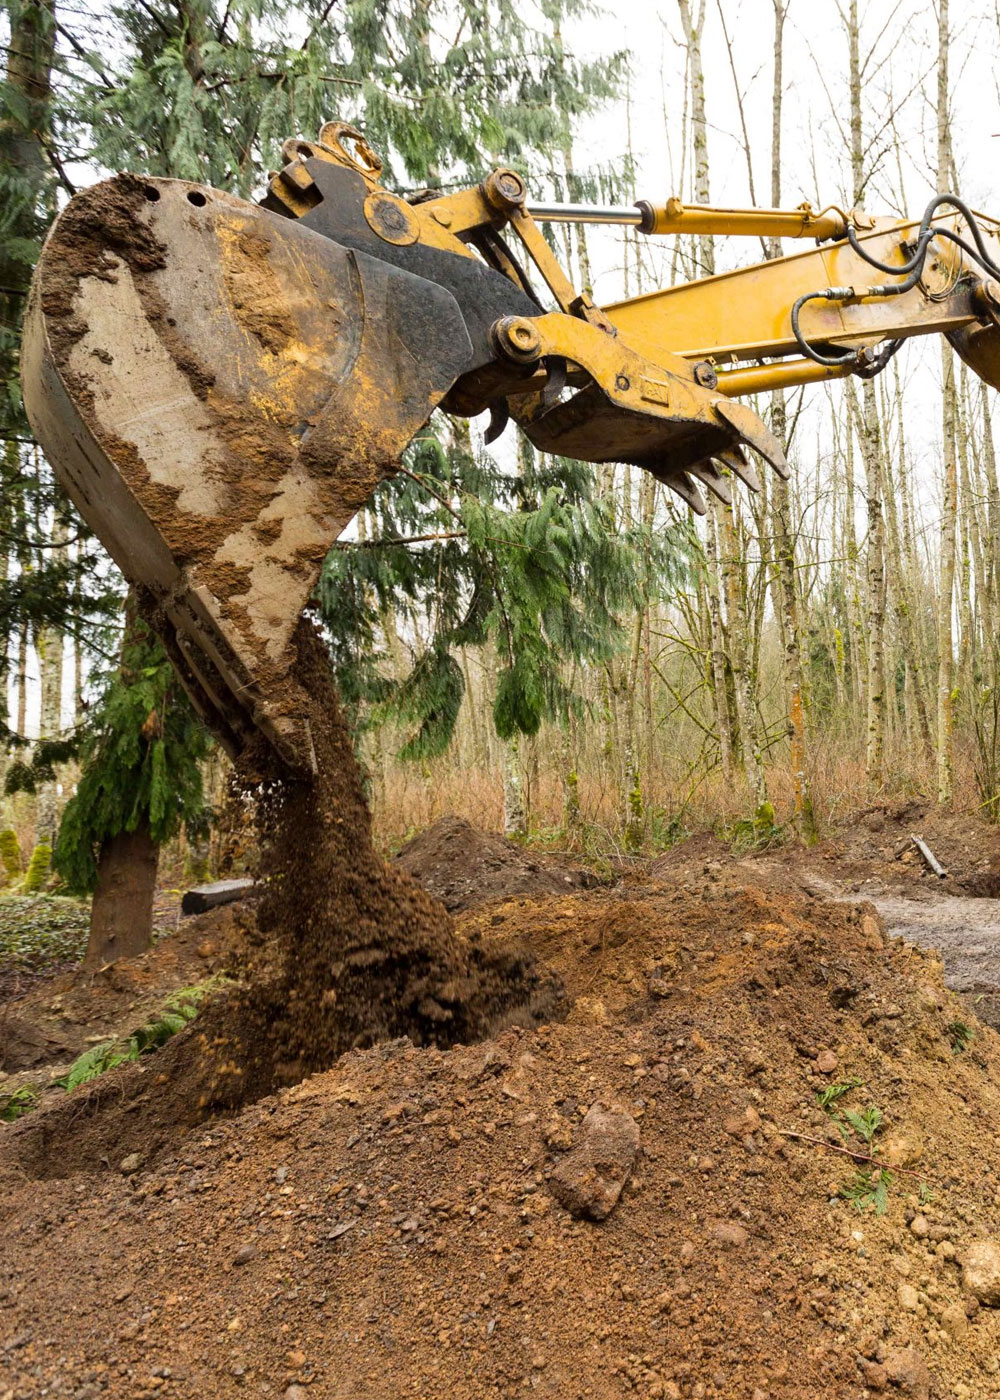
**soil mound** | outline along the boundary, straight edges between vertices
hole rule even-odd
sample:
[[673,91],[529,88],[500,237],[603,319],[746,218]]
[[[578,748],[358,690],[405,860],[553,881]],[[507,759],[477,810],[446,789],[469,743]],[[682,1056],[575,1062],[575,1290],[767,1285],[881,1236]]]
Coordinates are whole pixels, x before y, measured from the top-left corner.
[[256,793],[261,856],[256,927],[244,930],[249,954],[243,984],[209,1002],[189,1031],[175,1037],[150,1068],[140,1065],[96,1082],[91,1091],[23,1120],[15,1136],[21,1168],[37,1176],[58,1175],[117,1162],[124,1124],[147,1161],[175,1143],[177,1134],[217,1112],[228,1112],[323,1069],[351,1048],[405,1035],[417,1045],[469,1043],[514,1023],[533,1025],[563,1013],[563,993],[558,981],[511,941],[497,949],[485,938],[460,936],[446,910],[404,871],[385,864],[372,845],[370,816],[349,734],[341,716],[326,651],[310,625],[301,622],[296,637],[298,659],[287,684],[306,696],[317,769],[312,779],[291,774],[264,740],[238,762],[242,782]]
[[[109,1040],[121,1037],[159,1012],[165,999],[182,987],[197,984],[237,964],[243,951],[243,931],[233,906],[225,906],[182,921],[175,929],[141,957],[119,960],[91,973],[83,973],[77,966],[31,982],[19,998],[0,1008],[0,1070],[8,1072],[74,1057],[94,1041],[94,1031]],[[30,1040],[39,1054],[22,1054],[4,1038],[4,1030],[16,1023],[35,1028]]]
[[[141,1126],[122,1116],[113,1169],[85,1180],[24,1182],[7,1152],[0,1204],[0,1341],[14,1395],[95,1393],[113,1399],[303,1395],[390,1400],[402,1395],[484,1400],[523,1393],[602,1400],[858,1400],[887,1391],[903,1400],[995,1400],[1000,1373],[1000,1272],[990,1283],[990,1247],[1000,1243],[1000,1040],[944,989],[938,960],[886,935],[872,909],[739,885],[737,875],[686,887],[579,892],[469,913],[458,928],[473,943],[498,912],[515,946],[526,935],[565,976],[575,1001],[567,1022],[506,1030],[491,1041],[446,1051],[401,1040],[349,1052],[332,1069],[189,1135],[162,1166],[143,1172]],[[882,1215],[839,1194],[875,1192],[883,1179]],[[847,1110],[873,1127],[867,1141],[851,1128]],[[823,1110],[817,1096],[850,1085]]]
[[443,816],[402,848],[394,860],[452,912],[519,895],[539,895],[593,887],[599,882],[594,874],[557,856],[529,851],[497,834],[482,831],[463,818],[453,814]]

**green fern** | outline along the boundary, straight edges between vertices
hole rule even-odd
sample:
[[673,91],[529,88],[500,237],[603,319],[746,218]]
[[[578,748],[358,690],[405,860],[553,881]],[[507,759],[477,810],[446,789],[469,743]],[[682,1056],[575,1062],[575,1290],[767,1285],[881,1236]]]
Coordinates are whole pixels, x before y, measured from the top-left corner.
[[56,1083],[69,1092],[124,1064],[136,1061],[143,1055],[156,1051],[194,1019],[206,995],[224,982],[224,978],[216,977],[176,991],[168,998],[160,1015],[133,1031],[126,1040],[105,1042],[86,1051],[75,1060],[66,1075]]
[[884,1168],[860,1170],[838,1190],[839,1195],[855,1207],[861,1214],[871,1208],[877,1216],[884,1215],[888,1208],[889,1194],[893,1181],[891,1172]]
[[64,1077],[56,1081],[57,1086],[70,1092],[94,1080],[104,1073],[138,1057],[138,1050],[133,1054],[128,1047],[116,1050],[114,1041],[109,1041],[93,1047],[77,1057]]
[[8,1092],[0,1087],[0,1121],[13,1122],[30,1111],[38,1104],[38,1093],[28,1085],[24,1085]]

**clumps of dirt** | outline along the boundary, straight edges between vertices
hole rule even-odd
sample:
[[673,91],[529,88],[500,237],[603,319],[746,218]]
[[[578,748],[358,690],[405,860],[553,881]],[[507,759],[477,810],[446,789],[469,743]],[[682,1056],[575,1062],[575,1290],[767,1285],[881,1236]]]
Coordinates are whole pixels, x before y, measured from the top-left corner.
[[[489,1042],[443,1050],[400,1040],[350,1052],[329,1070],[174,1143],[172,1158],[149,1170],[141,1118],[123,1115],[107,1169],[87,1181],[20,1181],[8,1151],[0,1159],[0,1290],[7,1384],[18,1394],[75,1392],[95,1374],[107,1400],[239,1395],[432,1396],[492,1400],[523,1393],[653,1400],[862,1400],[866,1393],[908,1400],[995,1400],[1000,1372],[1000,1312],[991,1244],[1000,1240],[1000,1041],[945,991],[937,960],[887,936],[870,906],[837,904],[742,884],[738,873],[706,881],[518,899],[463,915],[457,931],[474,940],[499,912],[515,943],[527,935],[572,982],[576,1003],[568,1022],[508,1029]],[[840,1194],[866,1167],[843,1149],[889,1164],[883,1214],[859,1210]],[[847,1127],[846,1110],[884,1115],[868,1145]],[[817,1097],[837,1085],[846,1138]],[[973,1033],[960,1051],[953,1042],[956,1017]]]
[[442,817],[402,847],[395,859],[397,865],[407,871],[451,911],[458,911],[516,895],[540,895],[594,887],[599,882],[595,875],[564,858],[528,850],[496,834],[480,830],[462,817],[451,814]]
[[125,1122],[148,1160],[175,1141],[177,1133],[214,1114],[231,1111],[327,1067],[351,1048],[405,1035],[416,1044],[454,1045],[480,1039],[509,1024],[533,1025],[564,1013],[560,981],[509,940],[499,949],[487,936],[460,937],[447,911],[404,871],[386,865],[374,850],[361,776],[332,682],[327,652],[309,623],[300,622],[295,639],[297,661],[287,685],[308,698],[304,720],[313,739],[317,772],[312,778],[294,774],[263,739],[240,757],[236,768],[246,788],[255,790],[261,854],[261,893],[244,982],[207,1005],[189,1032],[180,1034],[150,1064],[121,1071],[114,1081],[96,1083],[92,1093],[26,1120],[16,1146],[23,1169],[41,1177],[94,1168],[112,1159]]
[[[113,282],[119,257],[139,276],[166,266],[166,250],[138,214],[146,200],[144,181],[128,173],[96,186],[71,202],[55,225],[46,250],[41,296],[48,337],[57,363],[64,367],[73,346],[89,328],[76,312],[75,303],[80,281],[87,276]],[[85,406],[93,403],[88,385],[74,382],[74,390]]]

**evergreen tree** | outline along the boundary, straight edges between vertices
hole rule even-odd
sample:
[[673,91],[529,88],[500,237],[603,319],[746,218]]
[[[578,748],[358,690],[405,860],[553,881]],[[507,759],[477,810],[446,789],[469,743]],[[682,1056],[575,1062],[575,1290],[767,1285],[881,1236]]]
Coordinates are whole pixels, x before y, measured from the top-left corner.
[[[339,687],[356,714],[366,702],[372,722],[392,719],[412,727],[400,757],[424,760],[442,753],[450,741],[465,688],[456,650],[491,643],[501,662],[492,718],[501,739],[536,734],[543,720],[563,720],[583,702],[561,679],[568,662],[602,664],[616,651],[622,638],[619,615],[637,606],[645,588],[676,586],[685,575],[695,541],[688,522],[653,535],[639,527],[618,531],[609,500],[597,496],[594,468],[569,459],[545,458],[522,441],[517,474],[502,471],[491,457],[458,440],[447,448],[429,431],[409,448],[405,477],[381,485],[367,513],[366,538],[330,551],[317,589],[320,611],[330,631]],[[401,614],[411,620],[413,639],[424,640],[408,673],[388,679],[384,618]]]
[[23,670],[25,649],[36,638],[72,636],[78,645],[107,646],[109,621],[119,601],[98,564],[102,553],[75,516],[32,441],[21,398],[19,378],[20,329],[33,267],[56,202],[63,167],[56,150],[65,133],[64,115],[53,88],[53,71],[59,69],[55,0],[9,0],[4,7],[7,24],[4,71],[0,87],[0,769],[6,767],[7,746],[24,740],[11,726],[7,708],[7,678],[16,663]]
[[206,826],[200,763],[208,753],[210,740],[203,726],[197,721],[170,663],[151,630],[129,607],[119,666],[111,677],[83,736],[84,769],[76,792],[64,811],[52,862],[72,893],[94,895],[85,968],[95,968],[117,958],[138,955],[150,945],[159,848],[176,834],[182,822],[197,836]]

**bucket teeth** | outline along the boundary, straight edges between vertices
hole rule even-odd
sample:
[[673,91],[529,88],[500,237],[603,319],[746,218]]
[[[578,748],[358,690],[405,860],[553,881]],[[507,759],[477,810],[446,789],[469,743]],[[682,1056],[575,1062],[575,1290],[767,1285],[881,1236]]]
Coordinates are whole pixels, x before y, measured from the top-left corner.
[[744,404],[728,400],[721,400],[715,404],[716,411],[730,427],[736,431],[741,440],[745,442],[767,461],[782,479],[788,480],[790,472],[784,451],[779,441],[756,414]]
[[728,483],[711,460],[707,459],[686,469],[688,473],[703,483],[707,489],[726,505],[732,505],[732,493]]
[[661,481],[677,494],[697,515],[704,516],[707,512],[707,502],[696,484],[691,480],[686,471],[667,471],[662,473],[656,473]]
[[752,492],[759,493],[761,489],[760,481],[754,468],[738,445],[731,448],[718,451],[714,454],[714,458],[717,463],[730,471]]
[[489,403],[490,419],[484,434],[484,442],[488,445],[497,440],[503,433],[510,419],[509,408],[505,399],[494,399]]

